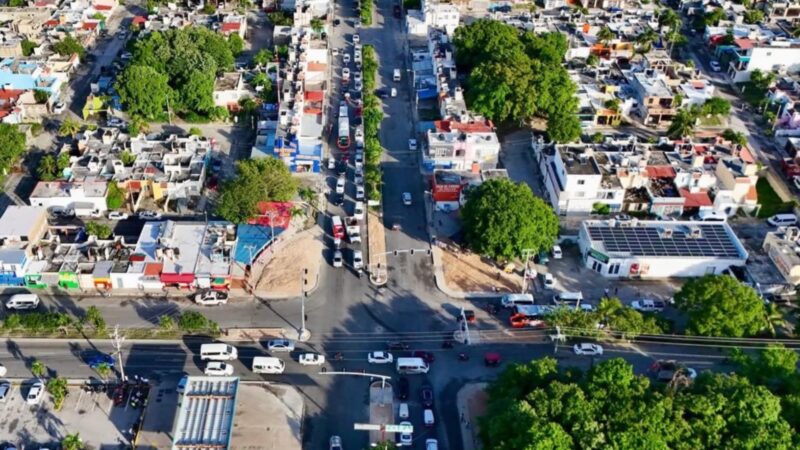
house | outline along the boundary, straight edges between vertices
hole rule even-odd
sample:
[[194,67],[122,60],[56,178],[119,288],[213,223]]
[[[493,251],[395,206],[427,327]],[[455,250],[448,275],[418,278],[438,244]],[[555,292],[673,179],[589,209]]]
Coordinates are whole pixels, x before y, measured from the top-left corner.
[[757,69],[763,72],[775,71],[792,74],[800,72],[800,41],[795,39],[787,40],[777,38],[763,44],[747,38],[736,38],[733,45],[718,46],[715,52],[724,70],[734,83],[743,83],[749,81],[751,73]]
[[768,232],[763,240],[762,248],[774,265],[774,267],[783,277],[789,284],[795,286],[800,284],[800,255],[797,251],[800,234],[800,228],[792,226],[787,228],[783,231]]
[[55,72],[49,67],[47,63],[30,59],[7,58],[0,61],[0,85],[9,89],[22,90],[39,90],[47,92],[51,97],[59,94],[62,86],[67,80],[68,74],[61,72]]
[[219,76],[215,82],[213,95],[215,106],[222,107],[235,111],[239,109],[239,101],[248,97],[252,97],[251,91],[246,88],[242,72],[226,72]]
[[108,183],[104,181],[71,182],[59,181],[40,181],[34,188],[30,195],[29,200],[32,206],[38,206],[48,209],[52,208],[73,209],[78,216],[88,216],[92,214],[103,214],[107,210],[106,199],[108,192]]
[[443,29],[448,35],[452,36],[455,30],[460,24],[460,13],[458,7],[452,4],[446,3],[441,3],[429,0],[423,0],[421,4],[421,9],[423,16],[423,20],[426,26],[430,28]]
[[[494,131],[494,123],[480,116],[464,115],[458,116],[448,115],[449,119],[434,122],[434,129],[427,132],[426,139],[428,144],[426,154],[423,158],[423,164],[428,171],[437,168],[445,168],[453,170],[469,170],[476,171],[482,168],[491,168],[495,167],[500,148],[500,143]],[[461,100],[461,89],[457,89],[455,100]]]
[[677,104],[674,106],[681,108],[687,108],[693,106],[701,106],[714,97],[715,92],[715,88],[711,81],[706,79],[694,79],[681,83],[678,88],[679,94],[682,99],[681,104]]
[[674,104],[674,96],[662,73],[654,70],[649,70],[644,72],[632,72],[627,75],[630,87],[638,104],[636,109],[644,125],[664,126],[669,124],[677,113],[677,109]]
[[227,37],[233,34],[238,34],[243,39],[245,39],[247,30],[247,20],[245,16],[234,14],[228,14],[223,19],[219,31]]
[[768,9],[767,18],[770,22],[787,21],[791,26],[796,27],[800,22],[800,4],[793,2],[777,0],[779,1],[770,2],[766,4]]

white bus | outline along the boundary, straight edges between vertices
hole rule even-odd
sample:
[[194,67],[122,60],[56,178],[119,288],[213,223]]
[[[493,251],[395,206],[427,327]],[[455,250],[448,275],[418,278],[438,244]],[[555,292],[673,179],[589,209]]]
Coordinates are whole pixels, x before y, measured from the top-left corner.
[[414,357],[401,357],[397,358],[396,365],[397,372],[400,374],[427,374],[429,370],[429,366],[422,358]]

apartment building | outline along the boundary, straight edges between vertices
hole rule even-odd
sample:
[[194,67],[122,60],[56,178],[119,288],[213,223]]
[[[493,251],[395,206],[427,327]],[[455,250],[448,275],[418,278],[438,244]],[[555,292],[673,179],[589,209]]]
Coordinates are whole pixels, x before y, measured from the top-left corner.
[[644,125],[665,126],[669,124],[677,113],[677,109],[674,103],[674,95],[666,81],[663,73],[653,70],[649,70],[642,72],[631,72],[627,74],[627,79],[638,104],[635,108]]

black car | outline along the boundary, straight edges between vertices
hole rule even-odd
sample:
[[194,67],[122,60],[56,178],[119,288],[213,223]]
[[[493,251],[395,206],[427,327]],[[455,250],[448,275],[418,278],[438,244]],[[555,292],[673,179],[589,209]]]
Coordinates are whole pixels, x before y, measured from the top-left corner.
[[331,203],[336,206],[340,206],[343,204],[344,198],[343,194],[332,193]]
[[375,95],[382,99],[388,98],[389,94],[387,90],[381,89],[379,89],[375,91]]
[[404,350],[409,350],[410,346],[407,343],[399,341],[391,341],[387,343],[388,350],[398,351],[399,350],[406,351]]
[[347,165],[347,161],[340,161],[337,165],[337,171],[338,175],[342,175],[346,174]]
[[427,408],[433,407],[434,399],[433,389],[431,385],[426,384],[421,387],[420,396],[422,404]]
[[409,396],[409,382],[406,377],[402,377],[399,379],[398,392],[398,398],[401,400],[407,400]]
[[340,23],[340,19],[336,19],[333,21],[333,25],[335,26],[338,26]]

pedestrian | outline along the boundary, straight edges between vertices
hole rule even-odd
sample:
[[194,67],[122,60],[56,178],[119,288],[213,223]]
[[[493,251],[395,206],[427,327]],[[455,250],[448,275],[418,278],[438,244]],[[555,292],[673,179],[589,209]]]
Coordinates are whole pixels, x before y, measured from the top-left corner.
[[619,286],[615,287],[614,292],[615,297],[619,296],[618,295],[618,287]]
[[606,288],[604,290],[604,296],[605,298],[609,298],[610,289]]

